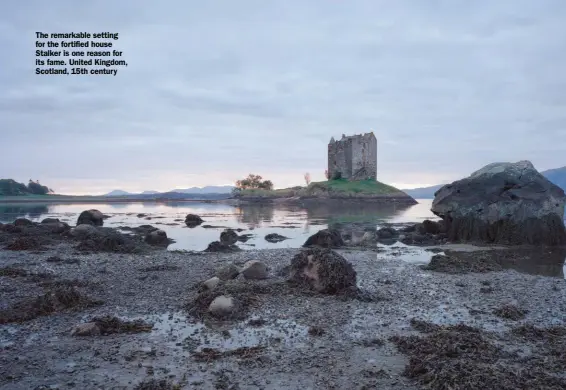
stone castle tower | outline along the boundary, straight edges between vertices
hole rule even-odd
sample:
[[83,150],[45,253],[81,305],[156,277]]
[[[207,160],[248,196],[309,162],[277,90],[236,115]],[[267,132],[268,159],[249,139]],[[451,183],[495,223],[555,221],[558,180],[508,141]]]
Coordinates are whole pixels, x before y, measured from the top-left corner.
[[377,175],[377,140],[373,132],[361,135],[347,136],[343,134],[341,140],[337,141],[332,137],[328,145],[328,175],[330,179],[335,178],[339,174],[341,178],[352,180],[376,179]]

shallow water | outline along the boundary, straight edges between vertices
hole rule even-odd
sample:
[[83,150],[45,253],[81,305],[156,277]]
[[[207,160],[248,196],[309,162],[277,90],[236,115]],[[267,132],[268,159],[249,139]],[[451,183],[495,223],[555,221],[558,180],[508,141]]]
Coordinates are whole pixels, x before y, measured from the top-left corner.
[[[242,233],[254,235],[246,242],[237,244],[243,249],[294,248],[300,247],[310,235],[329,226],[336,227],[351,225],[361,229],[367,227],[376,228],[385,223],[401,223],[416,222],[435,217],[430,211],[431,200],[426,199],[413,206],[383,205],[312,205],[307,207],[291,206],[255,205],[236,206],[216,203],[173,202],[159,204],[155,203],[39,204],[0,204],[0,222],[6,223],[20,217],[25,217],[37,222],[48,217],[54,217],[73,225],[82,211],[94,208],[109,216],[105,221],[105,226],[118,228],[124,226],[133,227],[149,224],[166,231],[169,237],[177,241],[168,247],[169,250],[204,250],[210,242],[218,240],[221,231],[226,227],[245,229]],[[184,217],[190,213],[200,215],[205,221],[200,227],[188,228],[184,223]],[[263,238],[270,233],[277,233],[289,238],[278,243],[269,243]],[[137,217],[137,214],[146,214],[146,217]],[[204,228],[208,224],[217,228]]]

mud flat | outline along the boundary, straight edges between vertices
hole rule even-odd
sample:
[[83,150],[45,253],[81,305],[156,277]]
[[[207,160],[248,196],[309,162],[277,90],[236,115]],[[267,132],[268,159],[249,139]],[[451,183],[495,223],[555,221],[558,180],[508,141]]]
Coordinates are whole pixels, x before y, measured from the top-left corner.
[[[285,282],[284,269],[299,249],[254,250],[224,254],[185,253],[161,251],[140,254],[80,253],[65,241],[40,251],[0,250],[0,390],[37,389],[459,389],[470,388],[495,389],[562,389],[566,384],[566,283],[559,264],[549,265],[548,276],[519,272],[499,258],[520,258],[520,254],[502,250],[458,252],[452,247],[426,267],[402,261],[399,256],[351,249],[337,251],[353,264],[362,294],[357,297],[323,295],[291,287]],[[269,265],[270,279],[257,281],[231,280],[232,292],[246,298],[237,320],[218,322],[194,310],[199,284],[215,275],[216,268],[232,263],[241,266],[249,260],[259,260]],[[97,322],[99,331],[89,336],[71,335],[78,324]],[[468,265],[480,255],[483,267]]]

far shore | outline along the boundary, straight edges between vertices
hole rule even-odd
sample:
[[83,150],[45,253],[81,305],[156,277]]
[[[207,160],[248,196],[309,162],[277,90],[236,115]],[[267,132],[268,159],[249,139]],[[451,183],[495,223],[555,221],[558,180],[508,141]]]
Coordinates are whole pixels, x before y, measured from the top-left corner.
[[234,205],[243,204],[299,204],[316,202],[319,203],[349,203],[388,204],[394,203],[411,205],[419,202],[409,197],[402,197],[387,195],[376,195],[372,197],[354,197],[350,196],[338,197],[331,197],[325,196],[317,197],[313,196],[297,197],[254,197],[250,196],[242,197],[217,199],[195,198],[155,198],[123,197],[87,196],[57,195],[47,195],[43,196],[0,196],[0,204],[27,203],[108,203],[168,203],[172,202],[195,203],[207,203],[230,204]]
[[46,196],[8,196],[0,197],[0,204],[13,203],[154,203],[177,202],[208,203],[233,203],[234,199],[230,198],[222,199],[185,199],[167,198],[145,199],[130,197],[114,197],[92,196],[86,196],[48,195]]

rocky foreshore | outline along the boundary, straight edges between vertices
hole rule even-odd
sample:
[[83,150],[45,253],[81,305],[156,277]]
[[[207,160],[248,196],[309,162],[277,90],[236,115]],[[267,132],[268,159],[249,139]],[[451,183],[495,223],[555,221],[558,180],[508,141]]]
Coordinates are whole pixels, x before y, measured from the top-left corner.
[[[0,308],[0,389],[290,389],[390,389],[449,388],[516,389],[563,389],[566,385],[564,366],[566,346],[566,284],[563,273],[564,253],[559,249],[459,246],[446,243],[442,223],[434,221],[383,228],[376,232],[324,230],[304,243],[311,248],[186,253],[165,250],[165,238],[150,226],[126,235],[102,226],[105,216],[89,209],[79,217],[81,224],[73,228],[54,219],[36,223],[21,218],[0,228],[0,290],[3,297]],[[381,240],[405,240],[411,246],[416,237],[424,237],[434,248],[408,246],[401,252],[375,247]],[[429,250],[432,260],[427,266],[402,261],[406,252]],[[229,247],[238,242],[238,232],[225,230],[217,243]],[[549,264],[534,272],[517,264]],[[187,226],[203,221],[192,214],[185,219]]]

